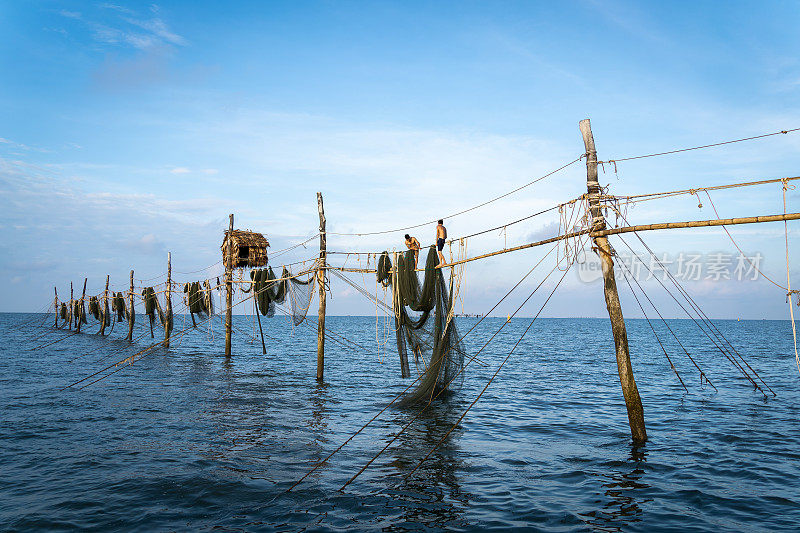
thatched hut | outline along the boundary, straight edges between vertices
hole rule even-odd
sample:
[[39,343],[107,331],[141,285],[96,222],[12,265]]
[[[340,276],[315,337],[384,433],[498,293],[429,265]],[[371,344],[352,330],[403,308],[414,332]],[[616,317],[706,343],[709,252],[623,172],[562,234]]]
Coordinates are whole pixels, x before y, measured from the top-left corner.
[[[268,261],[267,250],[269,244],[266,238],[262,234],[245,230],[233,230],[232,235],[232,262],[233,268],[260,267],[266,266]],[[227,229],[221,248],[223,257],[223,265],[227,265],[228,242],[229,232]]]

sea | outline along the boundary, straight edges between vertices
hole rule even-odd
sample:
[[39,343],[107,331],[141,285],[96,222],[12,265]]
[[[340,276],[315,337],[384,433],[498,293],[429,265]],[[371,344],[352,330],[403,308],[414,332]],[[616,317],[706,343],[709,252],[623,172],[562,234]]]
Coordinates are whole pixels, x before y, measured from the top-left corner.
[[[800,531],[800,383],[789,321],[713,321],[757,376],[758,389],[714,342],[691,320],[648,321],[627,319],[633,369],[643,403],[649,441],[633,447],[619,381],[609,320],[593,319],[484,319],[463,339],[468,360],[460,386],[423,407],[385,407],[414,381],[402,378],[391,322],[373,317],[327,317],[324,381],[317,382],[316,326],[310,322],[295,326],[285,317],[263,318],[266,355],[254,317],[234,316],[233,357],[225,359],[223,324],[179,316],[170,348],[158,345],[139,354],[132,365],[112,366],[164,337],[157,326],[152,340],[148,321],[138,318],[132,343],[125,340],[125,323],[103,338],[91,316],[80,335],[53,327],[53,314],[0,314],[0,531],[432,531],[521,530],[532,531]],[[457,326],[463,334],[480,319],[458,317]],[[474,355],[499,328],[501,332],[473,359]]]

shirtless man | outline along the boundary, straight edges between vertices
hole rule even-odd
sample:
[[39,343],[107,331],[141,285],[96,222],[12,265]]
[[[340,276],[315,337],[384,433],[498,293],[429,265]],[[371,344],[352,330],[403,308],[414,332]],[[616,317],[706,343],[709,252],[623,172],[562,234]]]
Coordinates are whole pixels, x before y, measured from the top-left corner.
[[442,252],[447,236],[447,231],[443,224],[443,220],[440,219],[436,228],[436,241],[439,260],[439,264],[436,267],[439,268],[445,265],[445,260]]
[[405,243],[408,249],[414,250],[415,264],[415,269],[418,269],[418,260],[420,247],[420,243],[415,237],[411,237],[409,234],[405,234]]

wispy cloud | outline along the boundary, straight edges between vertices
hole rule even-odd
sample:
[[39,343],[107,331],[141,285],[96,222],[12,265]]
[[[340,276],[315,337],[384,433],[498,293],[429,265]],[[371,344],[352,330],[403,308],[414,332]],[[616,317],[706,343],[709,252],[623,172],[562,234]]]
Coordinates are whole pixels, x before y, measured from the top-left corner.
[[183,174],[187,174],[191,172],[192,171],[188,168],[184,167],[176,167],[172,169],[171,168],[170,173],[178,175]]

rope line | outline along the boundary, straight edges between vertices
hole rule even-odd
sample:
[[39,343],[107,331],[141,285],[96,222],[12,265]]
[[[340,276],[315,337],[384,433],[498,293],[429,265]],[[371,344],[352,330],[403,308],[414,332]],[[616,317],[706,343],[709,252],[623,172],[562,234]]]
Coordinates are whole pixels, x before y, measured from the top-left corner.
[[800,128],[785,130],[738,139],[698,146],[678,149],[662,152],[647,154],[622,158],[610,159],[606,161],[598,161],[597,164],[608,163],[614,164],[619,162],[639,159],[666,155],[684,152],[702,149],[753,140],[777,135],[786,134],[793,132],[800,131]]
[[[559,172],[564,169],[581,160],[583,154],[581,156],[548,173],[510,191],[501,195],[479,204],[455,213],[440,218],[445,218],[450,219],[485,206],[489,204],[509,196],[540,181]],[[419,224],[401,228],[372,232],[349,233],[333,232],[327,232],[328,235],[349,236],[363,236],[376,235],[400,232],[421,227],[432,224],[437,222],[439,218]]]

